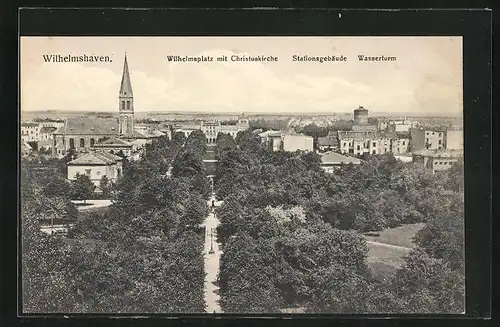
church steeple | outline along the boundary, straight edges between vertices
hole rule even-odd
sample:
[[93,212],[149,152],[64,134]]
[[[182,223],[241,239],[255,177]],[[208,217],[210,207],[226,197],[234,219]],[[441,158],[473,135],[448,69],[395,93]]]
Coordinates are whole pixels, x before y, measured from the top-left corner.
[[120,96],[133,96],[128,65],[126,52],[125,55],[124,64],[121,82],[120,92]]
[[130,76],[127,59],[126,52],[125,54],[124,63],[119,96],[119,117],[120,135],[126,137],[132,137],[134,129],[134,102]]

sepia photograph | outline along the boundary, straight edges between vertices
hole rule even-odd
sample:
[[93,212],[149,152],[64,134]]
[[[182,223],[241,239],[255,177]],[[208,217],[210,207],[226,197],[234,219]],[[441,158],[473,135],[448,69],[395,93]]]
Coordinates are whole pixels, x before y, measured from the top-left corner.
[[25,314],[317,314],[465,314],[464,154],[462,37],[452,36],[303,36],[299,37],[21,36],[19,47],[20,110],[19,119],[20,182],[20,311]]

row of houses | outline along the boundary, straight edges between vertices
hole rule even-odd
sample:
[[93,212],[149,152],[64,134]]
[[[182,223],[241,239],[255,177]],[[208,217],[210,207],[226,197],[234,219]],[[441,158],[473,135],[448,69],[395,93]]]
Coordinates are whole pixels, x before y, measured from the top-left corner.
[[197,123],[189,124],[182,124],[174,125],[173,128],[174,132],[179,132],[184,133],[186,139],[193,131],[200,130],[204,133],[207,138],[208,145],[212,145],[216,143],[217,136],[221,133],[228,134],[235,138],[238,132],[243,131],[249,129],[249,120],[243,115],[238,118],[237,124],[231,124],[223,123],[217,120],[201,121]]

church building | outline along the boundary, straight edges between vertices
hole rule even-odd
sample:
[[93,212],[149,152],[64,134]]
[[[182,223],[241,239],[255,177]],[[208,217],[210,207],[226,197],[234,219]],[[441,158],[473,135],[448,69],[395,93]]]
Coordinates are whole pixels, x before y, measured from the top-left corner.
[[118,98],[118,113],[117,117],[108,118],[94,117],[71,117],[66,119],[63,125],[53,132],[52,149],[53,156],[64,156],[71,149],[81,153],[89,152],[94,149],[94,145],[103,141],[103,140],[120,138],[129,141],[137,139],[159,137],[164,133],[157,133],[145,135],[144,131],[136,131],[134,125],[134,99],[126,53],[125,55],[121,83]]

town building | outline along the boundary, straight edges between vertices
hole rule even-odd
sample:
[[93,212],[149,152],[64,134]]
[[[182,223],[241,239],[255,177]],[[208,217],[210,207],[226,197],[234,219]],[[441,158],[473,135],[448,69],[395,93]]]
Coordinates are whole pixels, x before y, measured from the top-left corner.
[[158,131],[154,131],[140,127],[135,130],[134,105],[134,99],[127,59],[125,54],[123,70],[118,99],[119,104],[117,117],[106,118],[98,117],[71,117],[65,120],[63,125],[53,132],[52,149],[53,155],[64,156],[71,148],[78,152],[89,152],[94,146],[98,142],[108,138],[120,138],[129,141],[146,138],[147,139],[163,136],[164,134]]
[[303,135],[284,135],[283,138],[283,150],[286,151],[293,152],[298,150],[303,151],[313,151],[313,138],[309,136]]
[[243,115],[238,118],[238,122],[234,125],[235,124],[222,124],[219,120],[203,121],[193,124],[186,124],[180,125],[175,127],[175,132],[180,132],[184,133],[186,139],[193,131],[200,130],[204,133],[207,138],[208,144],[212,145],[216,143],[217,137],[220,133],[228,134],[235,138],[238,132],[247,130],[249,127],[249,122],[247,118]]
[[57,131],[57,127],[53,126],[44,126],[40,125],[42,126],[40,129],[38,146],[39,148],[50,149],[52,144],[53,132]]
[[321,167],[328,173],[333,173],[337,169],[343,166],[351,164],[355,165],[359,165],[362,161],[358,158],[345,156],[338,153],[332,152],[322,154],[321,159]]
[[122,139],[114,138],[106,138],[108,139],[103,139],[94,144],[90,149],[99,152],[103,152],[101,151],[107,152],[113,154],[117,154],[122,153],[127,157],[131,156],[133,149],[133,144]]
[[411,151],[413,152],[425,149],[434,150],[445,149],[445,130],[437,129],[426,129],[421,127],[419,128],[410,128],[411,140]]
[[83,175],[87,175],[97,188],[98,187],[103,176],[106,176],[111,182],[116,183],[119,178],[123,175],[122,158],[116,155],[104,151],[102,152],[94,152],[82,155],[75,159],[67,163],[67,175],[69,180],[75,180],[77,174]]
[[337,131],[340,148],[340,152],[343,154],[357,155],[370,154],[399,153],[404,153],[408,152],[410,140],[408,138],[399,136],[395,133],[391,132],[368,132],[346,131]]
[[325,137],[319,137],[317,143],[318,148],[319,152],[335,151],[339,149],[339,144],[337,136],[335,133],[331,133]]
[[433,150],[427,149],[423,149],[413,153],[413,162],[421,164],[435,172],[449,169],[455,163],[463,158],[463,150],[455,150],[437,149]]
[[40,138],[40,126],[38,123],[32,122],[22,122],[21,125],[21,140],[25,142],[38,142]]
[[266,143],[265,144],[269,150],[274,152],[279,151],[283,149],[283,133],[280,131],[269,130],[258,134],[261,139],[262,143]]

